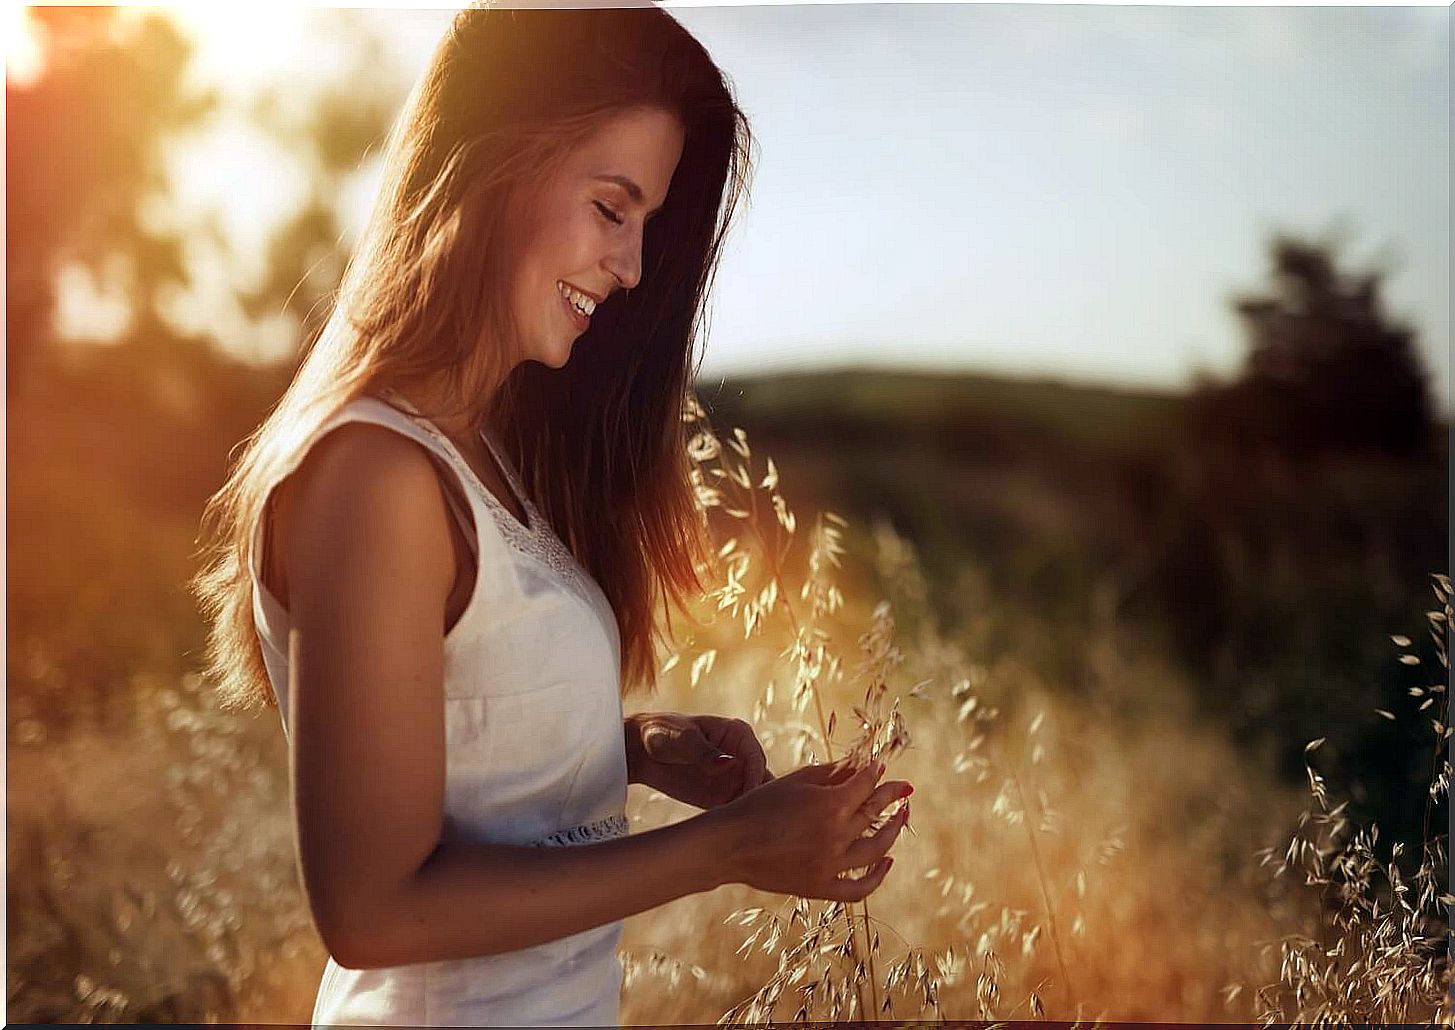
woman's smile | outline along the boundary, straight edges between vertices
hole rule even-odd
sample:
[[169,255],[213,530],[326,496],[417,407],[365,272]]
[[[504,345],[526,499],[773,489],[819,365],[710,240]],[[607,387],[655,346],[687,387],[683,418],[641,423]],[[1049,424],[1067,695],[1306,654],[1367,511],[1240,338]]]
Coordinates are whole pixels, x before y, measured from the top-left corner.
[[561,295],[560,302],[565,308],[568,314],[573,323],[578,329],[583,331],[590,326],[590,318],[581,312]]
[[557,293],[560,304],[565,307],[571,320],[578,330],[583,331],[590,326],[590,317],[578,309],[568,296],[565,290],[561,289],[558,284]]

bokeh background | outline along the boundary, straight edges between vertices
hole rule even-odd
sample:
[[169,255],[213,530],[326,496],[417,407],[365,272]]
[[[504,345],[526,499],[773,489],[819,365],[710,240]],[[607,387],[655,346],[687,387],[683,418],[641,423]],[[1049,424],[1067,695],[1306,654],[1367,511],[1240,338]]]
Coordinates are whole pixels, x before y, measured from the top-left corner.
[[[1258,946],[1332,904],[1260,881],[1255,849],[1287,840],[1303,801],[1308,742],[1321,738],[1320,770],[1360,823],[1377,823],[1385,861],[1409,861],[1449,815],[1427,801],[1439,750],[1420,706],[1443,674],[1428,626],[1432,574],[1448,571],[1449,309],[1449,8],[1210,8],[936,4],[673,8],[730,74],[759,141],[752,197],[724,258],[698,393],[715,426],[746,430],[757,474],[771,455],[800,523],[829,508],[846,518],[841,634],[851,648],[880,598],[892,599],[915,681],[943,678],[905,717],[919,744],[911,860],[881,907],[903,937],[945,953],[945,1014],[978,1019],[982,1000],[957,965],[985,960],[972,880],[1012,937],[1075,898],[1099,902],[1060,925],[1078,989],[1030,944],[1008,977],[1067,1019],[1077,1004],[1121,1018],[1213,1020],[1248,1016],[1254,987],[1280,975]],[[326,310],[377,180],[377,149],[450,10],[6,7],[7,347],[7,996],[10,1021],[307,1020],[323,954],[301,901],[293,859],[285,753],[276,713],[222,713],[197,675],[204,627],[183,585],[195,569],[200,513],[236,446],[276,401]],[[727,890],[629,921],[627,1022],[711,1022],[765,979],[717,917],[761,894]],[[1019,895],[1025,856],[999,845],[965,745],[974,736],[951,667],[1002,710],[1007,748],[1061,725],[1035,763],[1061,814],[1043,829],[1066,846],[1064,884]],[[661,705],[773,720],[763,690],[783,665],[769,639],[736,643],[729,625],[703,638],[666,680]],[[689,813],[633,791],[634,818],[643,826]],[[767,736],[781,767],[795,755],[786,732]],[[1088,891],[1082,861],[1093,852],[1108,860]]]

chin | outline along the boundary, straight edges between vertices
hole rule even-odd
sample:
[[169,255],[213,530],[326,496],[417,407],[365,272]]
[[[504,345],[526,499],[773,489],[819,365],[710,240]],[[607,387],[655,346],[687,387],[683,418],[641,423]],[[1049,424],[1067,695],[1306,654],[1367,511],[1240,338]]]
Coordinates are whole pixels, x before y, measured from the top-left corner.
[[551,352],[539,352],[532,360],[546,367],[558,370],[564,367],[569,362],[572,352],[572,347],[568,344],[564,350]]

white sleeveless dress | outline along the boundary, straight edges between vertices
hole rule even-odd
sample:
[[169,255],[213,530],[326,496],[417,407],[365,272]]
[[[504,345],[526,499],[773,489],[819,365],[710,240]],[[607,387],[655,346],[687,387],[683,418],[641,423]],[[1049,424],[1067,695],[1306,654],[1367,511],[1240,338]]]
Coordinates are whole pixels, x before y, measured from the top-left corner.
[[[474,518],[478,569],[473,596],[443,642],[447,770],[444,806],[446,837],[517,845],[556,846],[592,843],[626,835],[627,766],[623,736],[618,627],[608,600],[526,498],[514,471],[487,432],[481,434],[530,519],[525,527],[481,482],[449,440],[399,396],[358,398],[341,408],[291,449],[292,459],[273,485],[299,466],[310,445],[344,421],[382,424],[417,440],[456,472]],[[617,1026],[622,973],[617,950],[623,924],[621,920],[511,953],[377,969],[351,970],[328,958],[313,1011],[313,1026],[352,1025],[466,1026]],[[249,566],[254,589],[254,617],[286,735],[288,615],[260,578],[261,524],[253,529]]]

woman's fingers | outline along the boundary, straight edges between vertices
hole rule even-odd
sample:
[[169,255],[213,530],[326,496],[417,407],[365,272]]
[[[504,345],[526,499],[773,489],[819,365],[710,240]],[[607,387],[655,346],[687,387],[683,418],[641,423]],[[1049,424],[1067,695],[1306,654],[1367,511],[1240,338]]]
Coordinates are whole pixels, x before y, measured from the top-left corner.
[[902,797],[907,797],[912,790],[911,786],[907,781],[895,780],[881,783],[862,805],[854,811],[851,821],[852,836],[856,838],[864,833],[890,804]]
[[825,885],[820,896],[825,899],[846,902],[856,902],[862,900],[880,885],[893,862],[893,857],[886,856],[859,878],[838,878]]
[[873,792],[883,769],[883,764],[877,761],[871,761],[868,765],[830,784],[831,789],[840,792],[840,796],[847,809],[851,811],[863,804]]
[[743,776],[743,790],[751,790],[766,781],[766,759],[750,726],[743,722],[742,731],[737,742],[737,749],[733,753],[746,760]]
[[841,786],[845,782],[847,774],[853,769],[845,760],[841,759],[833,762],[813,764],[802,766],[787,775],[806,783],[821,787]]
[[871,865],[886,853],[908,821],[908,805],[898,813],[889,819],[874,834],[854,840],[845,851],[842,863],[844,869],[862,868]]

